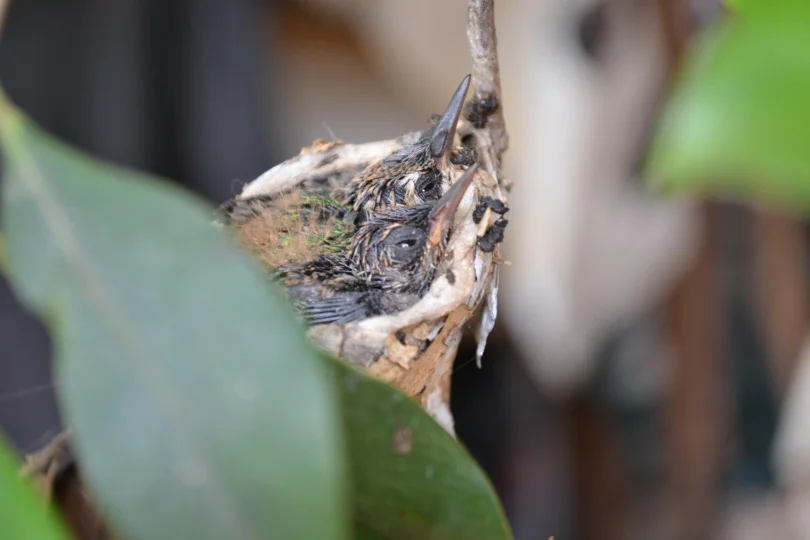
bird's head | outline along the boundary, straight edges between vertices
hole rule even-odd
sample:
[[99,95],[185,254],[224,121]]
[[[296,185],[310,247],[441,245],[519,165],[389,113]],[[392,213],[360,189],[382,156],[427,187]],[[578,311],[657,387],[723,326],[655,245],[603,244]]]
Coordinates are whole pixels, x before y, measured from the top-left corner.
[[350,258],[372,281],[395,290],[422,291],[430,284],[436,266],[446,247],[448,237],[457,209],[478,169],[477,165],[472,165],[462,176],[438,201],[414,206],[395,206],[371,215],[368,220],[359,230],[350,247]]
[[469,75],[464,78],[451,99],[444,113],[433,126],[424,131],[416,142],[370,165],[349,186],[348,201],[356,211],[364,210],[371,212],[387,206],[402,205],[410,206],[439,199],[452,183],[454,177],[460,169],[451,162],[456,129],[470,81]]

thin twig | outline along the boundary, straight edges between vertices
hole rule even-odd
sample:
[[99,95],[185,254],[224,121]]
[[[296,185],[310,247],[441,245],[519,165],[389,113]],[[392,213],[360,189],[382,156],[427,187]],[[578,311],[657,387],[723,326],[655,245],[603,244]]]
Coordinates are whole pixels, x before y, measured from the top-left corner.
[[494,0],[469,0],[468,9],[468,24],[467,33],[472,61],[472,86],[475,103],[482,104],[486,103],[495,108],[488,116],[486,127],[490,136],[495,155],[499,159],[508,147],[509,141],[504,120],[496,35],[494,9]]
[[61,460],[67,450],[71,436],[71,431],[68,427],[52,438],[46,446],[33,454],[29,454],[19,472],[20,476],[29,480],[38,486],[47,503],[52,500],[54,486],[61,467]]
[[27,455],[25,463],[20,471],[20,475],[24,477],[28,477],[34,474],[42,474],[47,472],[51,463],[58,460],[62,452],[66,449],[72,433],[69,427],[59,433],[50,440],[47,445],[35,453]]

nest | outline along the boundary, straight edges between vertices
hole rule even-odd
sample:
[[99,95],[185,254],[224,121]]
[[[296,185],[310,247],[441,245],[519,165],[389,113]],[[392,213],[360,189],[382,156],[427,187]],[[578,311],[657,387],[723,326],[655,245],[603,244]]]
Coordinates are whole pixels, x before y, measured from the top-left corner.
[[[498,249],[486,252],[478,248],[478,241],[499,217],[488,208],[480,220],[472,218],[477,202],[488,197],[506,202],[505,191],[490,171],[498,172],[487,159],[493,150],[486,147],[490,140],[471,122],[463,119],[456,130],[460,138],[471,143],[479,158],[479,169],[456,214],[447,247],[428,292],[416,304],[398,313],[373,317],[343,325],[319,325],[308,329],[308,337],[318,348],[364,369],[370,374],[386,382],[392,383],[419,401],[428,412],[449,431],[454,432],[449,406],[449,379],[463,330],[474,317],[479,360],[497,315]],[[287,193],[327,182],[333,186],[344,185],[368,165],[414,142],[420,133],[411,133],[395,139],[355,145],[337,141],[316,141],[297,156],[276,166],[245,186],[236,198],[246,202],[254,198],[281,197]]]

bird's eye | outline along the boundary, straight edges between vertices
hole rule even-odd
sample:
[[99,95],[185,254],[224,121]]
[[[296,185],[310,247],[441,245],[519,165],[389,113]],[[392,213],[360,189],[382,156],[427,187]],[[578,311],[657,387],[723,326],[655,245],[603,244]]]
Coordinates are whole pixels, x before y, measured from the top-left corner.
[[387,245],[387,253],[390,261],[394,266],[398,266],[411,264],[414,260],[420,256],[425,238],[425,232],[419,228],[413,227],[400,227],[390,233],[386,241]]
[[431,170],[418,178],[416,184],[416,191],[421,200],[425,201],[435,200],[441,197],[441,175],[438,170]]

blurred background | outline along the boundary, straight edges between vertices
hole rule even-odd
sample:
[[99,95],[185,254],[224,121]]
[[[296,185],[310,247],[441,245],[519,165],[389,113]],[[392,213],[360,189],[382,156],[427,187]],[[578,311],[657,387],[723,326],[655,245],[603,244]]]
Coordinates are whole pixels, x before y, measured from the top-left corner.
[[[473,339],[462,346],[454,374],[453,407],[459,436],[492,478],[519,540],[622,540],[810,538],[805,489],[783,471],[802,471],[793,443],[810,413],[800,401],[800,361],[808,314],[808,230],[803,221],[730,202],[658,199],[644,189],[643,162],[662,105],[685,50],[723,10],[712,0],[498,0],[496,4],[506,121],[512,141],[504,171],[513,183],[501,291],[501,316],[480,369],[475,366]],[[22,0],[13,2],[0,49],[0,77],[12,100],[55,135],[108,160],[166,176],[217,204],[234,195],[244,183],[318,138],[363,142],[425,128],[431,113],[440,112],[468,69],[465,0],[208,0]],[[60,429],[50,378],[50,344],[42,327],[23,312],[4,283],[0,287],[0,425],[23,454],[38,449]]]

